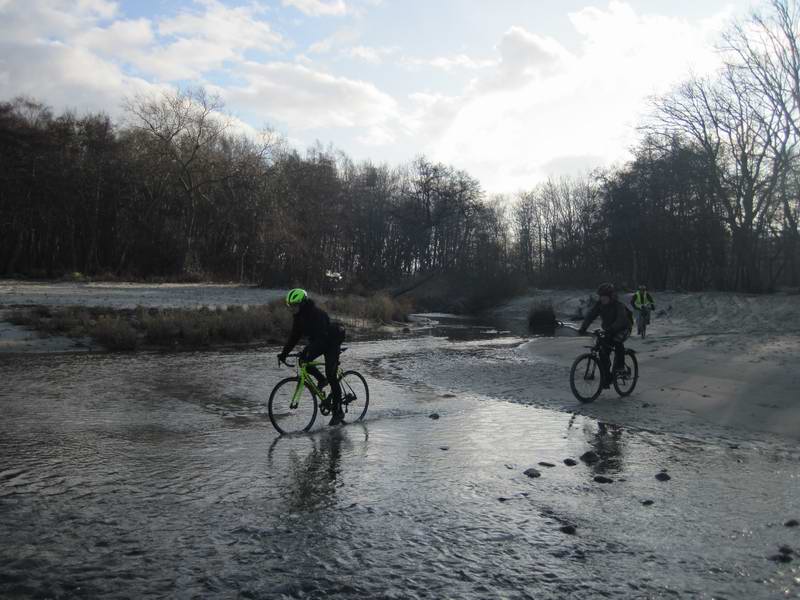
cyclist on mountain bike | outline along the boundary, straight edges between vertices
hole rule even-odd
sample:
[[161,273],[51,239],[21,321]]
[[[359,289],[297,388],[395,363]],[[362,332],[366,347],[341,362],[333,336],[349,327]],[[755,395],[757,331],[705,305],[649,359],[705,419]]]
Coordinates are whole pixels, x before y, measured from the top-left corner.
[[584,334],[593,321],[600,315],[603,334],[601,339],[602,345],[600,353],[600,365],[603,376],[603,388],[609,388],[612,380],[610,369],[610,351],[614,350],[614,372],[624,368],[624,341],[629,337],[632,328],[631,315],[626,306],[618,300],[614,286],[610,283],[603,283],[598,287],[597,294],[599,299],[584,320],[579,330],[579,334]]
[[332,415],[329,425],[338,425],[344,423],[344,415],[341,405],[341,389],[337,376],[342,343],[345,337],[345,330],[341,324],[331,321],[327,313],[316,305],[304,289],[296,288],[289,291],[286,297],[286,303],[294,312],[292,329],[288,340],[281,353],[278,354],[278,360],[283,363],[302,336],[309,338],[309,344],[301,351],[299,361],[310,362],[321,355],[325,356],[325,376],[314,366],[309,366],[306,370],[316,378],[320,389],[329,383],[331,387]]
[[632,297],[630,303],[637,313],[637,324],[639,332],[642,333],[642,320],[644,320],[644,325],[649,324],[650,320],[650,311],[655,310],[655,304],[652,296],[647,290],[647,286],[642,283]]
[[651,310],[655,310],[655,304],[652,296],[648,291],[646,285],[641,284],[638,289],[633,295],[631,299],[631,305],[635,310],[640,311],[643,306],[648,306]]

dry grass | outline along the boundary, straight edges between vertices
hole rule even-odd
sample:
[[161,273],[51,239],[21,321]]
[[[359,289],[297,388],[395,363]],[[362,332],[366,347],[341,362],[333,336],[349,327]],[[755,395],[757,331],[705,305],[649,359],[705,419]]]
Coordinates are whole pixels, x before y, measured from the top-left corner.
[[159,347],[203,347],[213,345],[275,341],[288,335],[291,325],[291,315],[279,302],[270,305],[251,307],[230,307],[226,309],[153,309],[119,310],[79,307],[57,308],[40,307],[13,311],[9,318],[12,323],[37,330],[46,335],[63,335],[69,337],[90,337],[109,350],[134,350],[142,346]]
[[[193,348],[235,344],[262,343],[281,343],[286,339],[291,328],[292,316],[280,300],[267,305],[243,307],[184,309],[152,309],[120,310],[80,307],[54,308],[42,306],[12,311],[9,318],[12,323],[34,329],[46,335],[60,335],[76,338],[90,337],[108,350],[131,351],[142,347],[161,348]],[[352,296],[329,299],[323,307],[336,314],[365,321],[381,323],[408,320],[409,304],[396,302],[383,294],[370,298]]]
[[385,294],[378,294],[373,296],[367,297],[352,295],[327,298],[323,307],[330,312],[357,319],[379,323],[406,322],[412,309],[411,300],[396,300]]

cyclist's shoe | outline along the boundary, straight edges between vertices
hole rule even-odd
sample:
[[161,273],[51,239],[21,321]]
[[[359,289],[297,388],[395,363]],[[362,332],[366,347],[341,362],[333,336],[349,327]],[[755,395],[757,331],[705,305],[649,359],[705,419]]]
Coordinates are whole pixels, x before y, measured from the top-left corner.
[[317,385],[318,388],[321,389],[328,385],[328,381],[326,377],[323,376],[323,377],[318,380]]
[[344,424],[344,413],[340,407],[338,410],[334,411],[331,419],[329,422],[329,426],[335,426]]
[[323,413],[323,414],[327,414],[332,410],[332,406],[331,401],[329,397],[325,397],[320,403],[320,408]]

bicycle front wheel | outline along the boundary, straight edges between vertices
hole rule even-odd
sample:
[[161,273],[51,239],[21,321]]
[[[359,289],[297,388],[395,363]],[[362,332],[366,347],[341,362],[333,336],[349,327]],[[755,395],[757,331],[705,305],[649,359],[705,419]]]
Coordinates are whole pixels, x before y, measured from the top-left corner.
[[340,381],[342,396],[342,407],[345,413],[349,418],[346,420],[352,422],[362,420],[367,411],[369,403],[369,391],[367,383],[364,377],[359,373],[355,371],[347,371],[342,374]]
[[638,361],[635,354],[631,349],[626,349],[624,357],[624,369],[620,372],[616,373],[613,381],[613,385],[618,394],[623,397],[628,396],[633,392],[638,380],[639,373],[638,370]]
[[600,394],[602,390],[602,371],[596,358],[591,353],[585,353],[574,360],[570,374],[570,386],[573,393],[580,402],[586,403],[593,402]]
[[272,391],[268,403],[268,412],[270,420],[277,431],[281,434],[288,434],[308,431],[312,426],[317,416],[317,405],[315,396],[307,385],[300,387],[300,377],[290,377],[279,382]]

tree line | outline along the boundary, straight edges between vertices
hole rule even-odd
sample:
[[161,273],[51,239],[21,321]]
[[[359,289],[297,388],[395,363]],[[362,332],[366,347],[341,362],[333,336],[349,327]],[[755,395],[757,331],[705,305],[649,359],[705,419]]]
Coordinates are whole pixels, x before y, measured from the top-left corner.
[[800,167],[796,150],[800,136],[800,12],[796,0],[771,0],[768,11],[732,28],[723,40],[726,63],[716,77],[689,79],[672,93],[656,100],[652,116],[642,123],[642,137],[629,164],[577,177],[551,180],[511,197],[486,196],[479,181],[464,171],[420,157],[400,167],[353,161],[342,152],[318,146],[301,155],[267,130],[257,137],[238,133],[219,99],[198,88],[129,99],[122,124],[103,114],[58,114],[33,99],[19,98],[0,103],[0,275],[54,277],[73,272],[121,277],[210,278],[276,285],[300,283],[316,290],[342,286],[354,290],[410,285],[437,277],[470,289],[500,293],[521,285],[592,285],[600,279],[665,288],[765,291],[781,285],[800,286]]

